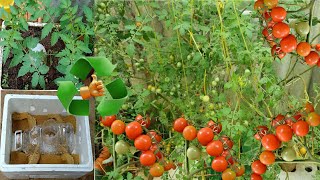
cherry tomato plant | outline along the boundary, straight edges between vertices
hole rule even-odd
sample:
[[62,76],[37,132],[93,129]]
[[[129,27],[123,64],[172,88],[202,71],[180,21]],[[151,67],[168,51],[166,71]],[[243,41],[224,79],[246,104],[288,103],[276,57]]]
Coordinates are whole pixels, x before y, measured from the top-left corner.
[[[115,179],[138,179],[142,177],[161,177],[161,179],[189,179],[193,178],[232,179],[244,179],[255,178],[275,179],[281,168],[272,164],[283,163],[293,159],[292,161],[308,159],[305,155],[298,158],[292,157],[297,150],[289,147],[298,147],[310,151],[315,159],[320,149],[316,140],[305,145],[304,137],[317,139],[319,125],[318,114],[312,113],[318,104],[319,86],[314,85],[315,96],[308,97],[305,83],[300,84],[306,94],[305,98],[294,96],[286,88],[291,82],[301,79],[301,74],[294,74],[292,66],[285,78],[280,78],[274,68],[275,63],[280,63],[290,57],[302,59],[298,62],[317,64],[319,57],[309,54],[313,51],[318,54],[317,46],[305,39],[311,29],[302,26],[300,22],[312,22],[302,18],[304,14],[284,2],[280,4],[270,0],[260,1],[175,1],[146,2],[142,1],[107,1],[101,0],[96,2],[96,39],[95,54],[110,57],[117,65],[118,75],[126,80],[129,93],[128,101],[116,117],[101,117],[97,114],[96,138],[97,150],[105,146],[113,150],[113,167],[106,167],[96,178]],[[293,30],[287,19],[291,17],[302,17],[293,25],[299,29]],[[257,27],[257,19],[262,24],[260,32]],[[284,58],[280,61],[274,61],[275,57]],[[108,83],[113,76],[103,79]],[[308,112],[304,110],[307,102],[312,104],[307,106]],[[306,9],[311,8],[312,4],[306,4]],[[310,128],[306,136],[306,127]]]

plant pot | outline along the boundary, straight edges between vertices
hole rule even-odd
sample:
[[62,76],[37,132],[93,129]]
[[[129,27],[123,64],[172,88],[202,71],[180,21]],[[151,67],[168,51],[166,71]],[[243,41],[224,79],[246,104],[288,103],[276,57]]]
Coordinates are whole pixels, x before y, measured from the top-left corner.
[[[285,164],[281,164],[281,170],[278,176],[280,180],[290,179],[291,180],[311,179],[313,179],[313,177],[318,169],[316,164],[312,164],[308,163],[308,164],[299,163],[295,164],[296,163],[289,164],[291,163],[287,163]],[[287,168],[288,172],[285,172]],[[287,167],[286,169],[284,166],[284,165]]]
[[[38,75],[42,76],[43,78],[42,84],[45,84],[45,88],[40,87],[40,79],[38,84],[33,88],[31,84],[34,73],[29,72],[22,76],[18,78],[18,73],[22,65],[22,61],[16,65],[12,67],[9,66],[13,58],[12,54],[10,54],[6,62],[3,64],[3,54],[4,50],[3,47],[0,47],[0,64],[2,68],[1,77],[1,89],[19,89],[23,90],[38,89],[43,89],[56,90],[57,86],[54,81],[57,78],[63,75],[54,67],[58,65],[59,58],[54,57],[53,53],[58,52],[65,48],[62,40],[58,40],[58,41],[55,45],[51,46],[51,33],[45,38],[38,43],[37,47],[28,51],[38,52],[44,49],[49,53],[44,56],[46,60],[40,59],[38,61],[46,65],[50,69],[44,74],[40,74],[38,71]],[[21,37],[27,37],[32,36],[36,37],[41,36],[41,30],[40,28],[46,25],[46,23],[28,22],[29,27],[29,31],[23,32]],[[4,21],[2,24],[2,30],[6,28]],[[38,45],[39,45],[43,47],[37,50]],[[4,41],[1,38],[0,41]],[[31,57],[32,59],[37,60]]]
[[[2,127],[1,138],[1,144],[0,167],[3,174],[9,178],[19,179],[38,178],[78,178],[92,171],[93,169],[93,158],[90,134],[89,117],[87,116],[77,116],[76,119],[75,146],[75,153],[79,154],[80,160],[79,164],[9,164],[12,147],[13,134],[12,129],[12,112],[27,112],[31,114],[38,115],[56,114],[67,115],[57,96],[39,95],[27,95],[7,94],[5,97],[3,109]],[[76,99],[80,99],[80,97],[76,97]]]

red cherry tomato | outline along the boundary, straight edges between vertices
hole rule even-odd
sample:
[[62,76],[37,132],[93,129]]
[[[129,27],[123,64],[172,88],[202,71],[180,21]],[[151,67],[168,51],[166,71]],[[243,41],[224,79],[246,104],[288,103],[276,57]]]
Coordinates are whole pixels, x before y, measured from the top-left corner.
[[245,166],[244,165],[240,165],[237,163],[236,162],[233,166],[237,177],[238,177],[242,176],[245,172]]
[[290,126],[285,124],[277,126],[276,131],[276,135],[279,140],[283,142],[287,142],[291,140],[293,135],[293,132]]
[[265,164],[266,165],[270,165],[274,163],[275,161],[275,156],[273,152],[269,151],[264,151],[260,154],[259,158],[261,163]]
[[223,149],[223,144],[222,142],[218,140],[215,140],[211,142],[206,146],[206,149],[207,153],[211,156],[220,156],[222,154],[224,147]]
[[202,146],[206,146],[208,143],[212,141],[214,137],[214,133],[213,133],[212,129],[211,129],[207,127],[200,129],[197,134],[197,138],[198,140]]
[[310,51],[311,51],[311,47],[309,43],[305,42],[300,42],[297,46],[296,52],[301,56],[305,57],[305,56],[309,55]]
[[288,126],[292,127],[294,123],[294,121],[290,118],[289,118],[285,120],[285,122]]
[[293,117],[294,117],[294,119],[298,121],[301,120],[302,115],[300,113],[296,113]]
[[183,118],[179,118],[175,120],[174,123],[173,127],[175,131],[182,133],[184,129],[188,124],[186,120]]
[[314,112],[315,111],[314,107],[311,103],[307,102],[305,106],[305,110],[307,113]]
[[306,119],[306,122],[311,126],[315,127],[319,125],[320,123],[320,115],[314,112],[310,112],[312,113],[309,113]]
[[222,130],[222,124],[221,123],[217,123],[211,120],[207,123],[207,128],[208,126],[211,130],[212,128],[212,130],[215,134],[219,134]]
[[265,173],[267,168],[265,164],[261,163],[261,161],[259,160],[254,161],[251,165],[251,168],[253,173],[258,174],[260,175]]
[[267,12],[267,11],[263,13],[263,16],[266,21],[269,21],[271,17],[271,16],[270,12]]
[[150,150],[142,152],[142,155],[141,153],[139,160],[140,158],[140,163],[144,166],[149,166],[153,165],[156,161],[156,157],[152,151]]
[[135,119],[135,121],[139,122],[141,125],[142,126],[147,127],[145,128],[149,128],[149,127],[151,123],[151,122],[150,118],[147,114],[145,119],[142,115],[138,114]]
[[236,176],[236,174],[232,169],[228,168],[224,171],[223,172],[221,178],[222,176],[222,180],[235,180]]
[[318,63],[319,59],[319,54],[317,52],[313,51],[311,51],[306,57],[305,55],[305,60],[306,64],[307,64],[311,66],[316,65]]
[[139,137],[135,138],[134,142],[134,146],[137,147],[135,148],[141,151],[145,151],[149,149],[151,146],[151,138],[147,135],[140,135]]
[[133,140],[137,138],[137,137],[141,135],[143,130],[140,124],[141,123],[136,122],[138,121],[134,121],[130,123],[126,126],[125,130],[126,134],[126,137],[127,135],[128,139]]
[[256,10],[261,13],[264,12],[264,8],[265,9],[263,0],[257,0],[254,4],[254,10]]
[[320,44],[316,44],[315,47],[316,50],[319,51],[320,51]]
[[277,47],[277,45],[273,45],[272,49],[271,47],[271,52],[272,56],[278,56],[278,58],[283,59],[281,58],[285,57],[286,53],[283,52],[280,47]]
[[152,144],[156,144],[160,142],[161,142],[162,138],[161,136],[157,134],[158,133],[153,130],[152,130],[147,133],[150,137],[152,140]]
[[230,139],[230,138],[226,136],[222,136],[221,138],[221,142],[223,143],[225,151],[226,150],[232,149],[233,145],[233,143]]
[[286,17],[287,12],[286,11],[285,9],[279,6],[277,7],[272,8],[271,13],[272,20],[275,22],[282,22]]
[[163,155],[156,144],[152,144],[154,145],[151,145],[149,150],[150,150],[155,154],[158,159],[162,159],[163,157]]
[[156,163],[150,168],[149,172],[152,177],[161,177],[163,175],[164,171],[165,171],[163,166],[158,163]]
[[111,127],[111,131],[116,135],[119,135],[123,133],[124,133],[126,126],[124,122],[120,120],[116,120],[112,123]]
[[263,180],[263,177],[262,179],[261,175],[253,173],[252,175],[251,173],[251,179],[249,180]]
[[299,121],[295,123],[294,123],[292,128],[294,133],[298,136],[305,136],[307,135],[309,131],[309,127],[308,123],[302,120],[300,121]]
[[280,122],[286,117],[284,115],[280,114],[278,114],[276,118],[272,120],[272,126],[275,127],[283,123]]
[[184,128],[183,133],[183,137],[187,140],[191,141],[195,139],[197,136],[197,131],[195,127],[193,126],[188,126]]
[[289,35],[290,31],[290,27],[285,23],[281,22],[279,22],[275,24],[272,29],[272,35],[276,38],[283,38]]
[[281,144],[281,140],[280,142],[279,139],[273,134],[267,134],[269,135],[265,135],[262,139],[261,141],[263,146],[266,150],[271,151],[275,150],[279,148]]
[[225,157],[220,156],[218,157],[217,157],[213,160],[211,165],[212,169],[216,171],[217,172],[222,172],[227,169],[228,163],[225,158]]
[[254,135],[255,139],[260,140],[261,140],[261,138],[267,134],[268,130],[269,129],[265,126],[258,126],[256,129],[257,133]]
[[100,116],[100,120],[103,125],[109,127],[111,127],[112,123],[116,120],[116,116],[114,115],[110,116],[106,116],[104,117]]
[[295,50],[297,46],[297,41],[294,35],[290,34],[284,38],[280,41],[280,46],[282,50],[282,51],[286,53],[291,52]]
[[234,164],[234,160],[229,150],[224,150],[220,156],[222,156],[226,158],[229,164]]

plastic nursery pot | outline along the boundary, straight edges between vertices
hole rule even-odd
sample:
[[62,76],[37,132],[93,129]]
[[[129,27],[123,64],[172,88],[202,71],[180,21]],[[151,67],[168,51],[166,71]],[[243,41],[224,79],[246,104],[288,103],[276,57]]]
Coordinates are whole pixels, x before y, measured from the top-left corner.
[[[14,136],[12,126],[12,115],[15,111],[20,113],[25,112],[34,115],[39,115],[58,114],[63,116],[67,115],[57,96],[39,95],[27,95],[7,94],[4,101],[2,123],[1,142],[0,169],[2,173],[10,179],[49,178],[78,178],[92,171],[93,169],[93,158],[90,134],[89,117],[87,116],[76,116],[76,129],[74,132],[74,143],[72,154],[79,154],[79,164],[10,164],[10,157],[11,151],[16,147],[12,144]],[[82,99],[78,95],[75,99]]]
[[278,176],[280,180],[281,179],[285,179],[287,178],[295,180],[306,179],[313,179],[313,178],[318,170],[317,168],[318,168],[316,164],[308,163],[283,163],[285,164],[280,164],[281,170]]

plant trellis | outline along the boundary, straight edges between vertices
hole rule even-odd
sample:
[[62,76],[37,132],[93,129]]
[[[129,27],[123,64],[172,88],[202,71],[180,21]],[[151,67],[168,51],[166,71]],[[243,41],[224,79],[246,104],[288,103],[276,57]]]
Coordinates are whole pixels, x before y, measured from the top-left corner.
[[[119,78],[104,86],[106,89],[108,91],[112,98],[104,96],[101,101],[97,108],[98,113],[102,116],[107,116],[117,114],[125,101],[126,101],[128,93],[125,85],[123,81]],[[111,63],[109,59],[102,57],[82,57],[71,67],[70,73],[83,80],[85,80],[93,68],[97,76],[110,76],[115,68],[116,66]],[[82,100],[74,99],[74,97],[78,92],[73,82],[69,81],[60,81],[58,90],[57,95],[60,101],[69,114],[82,116],[89,115],[89,100]]]

